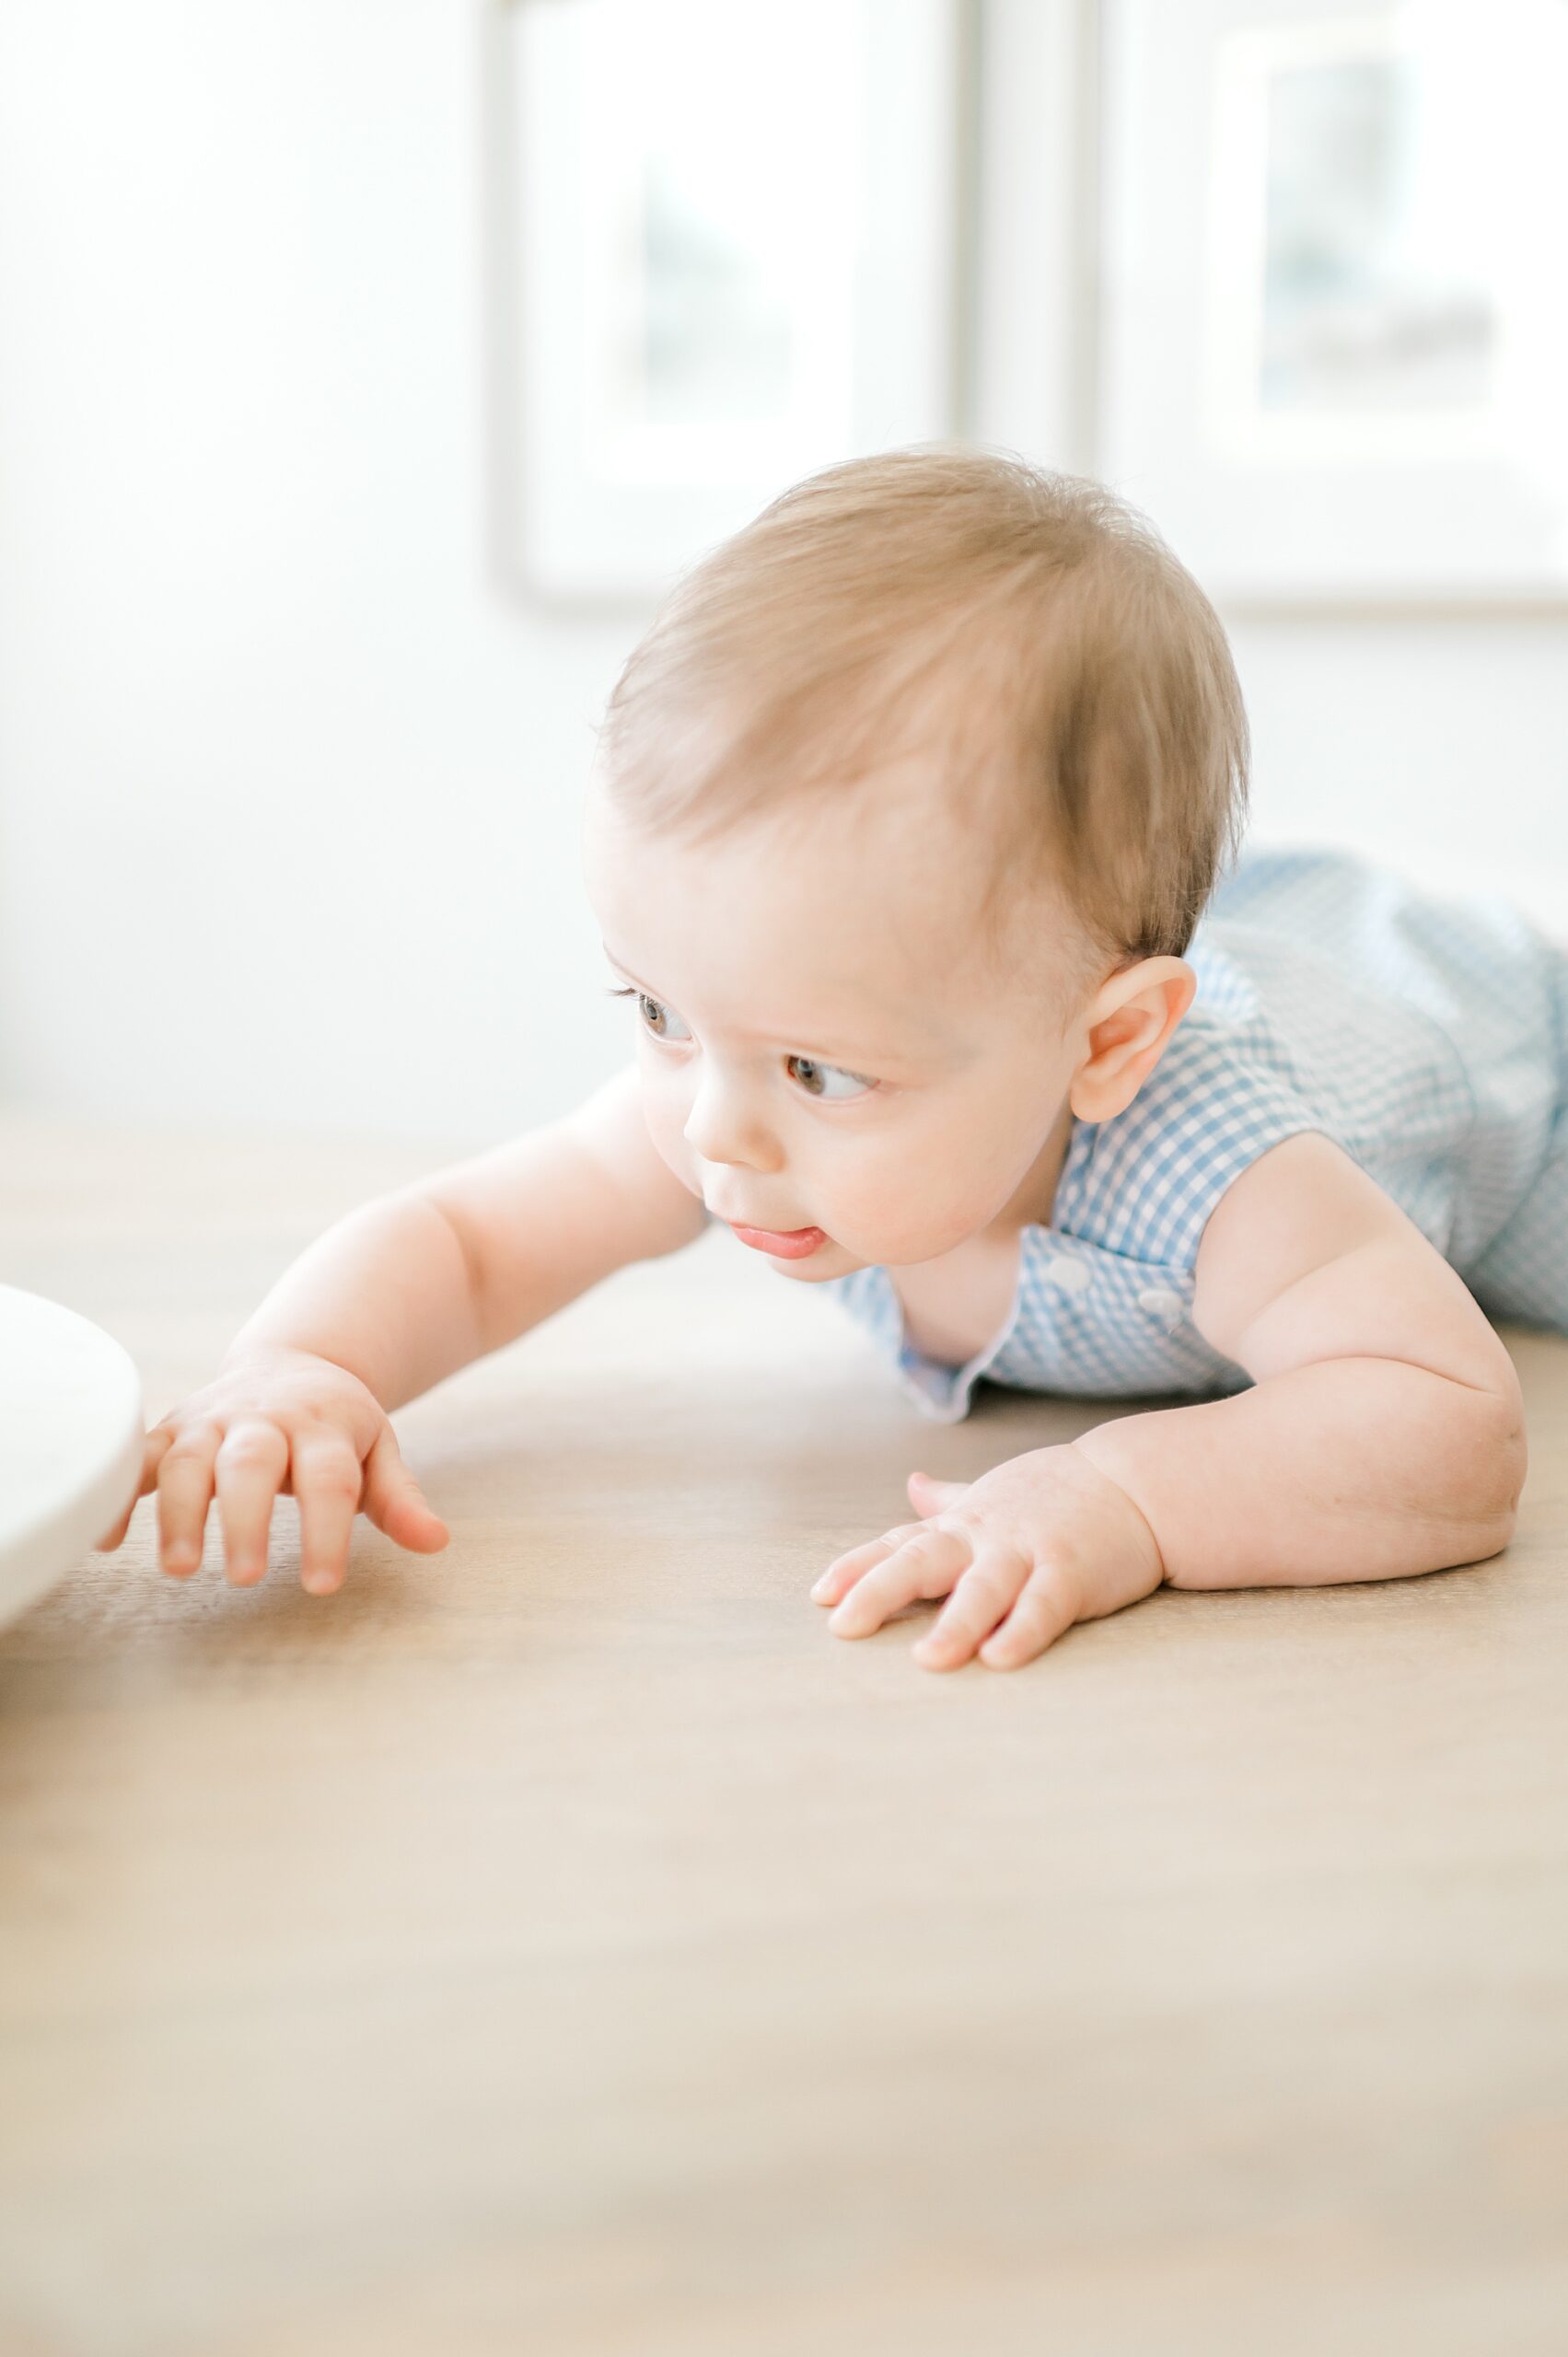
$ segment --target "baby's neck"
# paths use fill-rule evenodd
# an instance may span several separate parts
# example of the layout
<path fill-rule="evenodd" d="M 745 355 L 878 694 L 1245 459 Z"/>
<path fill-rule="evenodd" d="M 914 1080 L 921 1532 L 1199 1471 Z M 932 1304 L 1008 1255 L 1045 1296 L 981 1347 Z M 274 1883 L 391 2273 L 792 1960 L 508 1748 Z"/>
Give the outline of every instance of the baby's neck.
<path fill-rule="evenodd" d="M 1039 1155 L 1013 1196 L 981 1234 L 990 1240 L 1003 1240 L 1031 1225 L 1051 1226 L 1058 1186 L 1073 1132 L 1074 1119 L 1070 1103 L 1064 1101 Z"/>

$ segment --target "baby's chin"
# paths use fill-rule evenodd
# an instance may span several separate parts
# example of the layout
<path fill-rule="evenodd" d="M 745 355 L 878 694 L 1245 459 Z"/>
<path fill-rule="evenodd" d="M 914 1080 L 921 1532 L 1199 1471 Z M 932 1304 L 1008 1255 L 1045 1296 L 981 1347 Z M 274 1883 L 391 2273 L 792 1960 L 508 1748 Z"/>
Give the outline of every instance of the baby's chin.
<path fill-rule="evenodd" d="M 776 1255 L 767 1255 L 768 1265 L 777 1273 L 797 1283 L 824 1283 L 870 1264 L 830 1237 L 813 1252 L 804 1258 L 791 1259 Z"/>
<path fill-rule="evenodd" d="M 890 1241 L 887 1248 L 879 1251 L 871 1247 L 858 1251 L 830 1236 L 812 1252 L 797 1259 L 776 1254 L 761 1255 L 776 1274 L 796 1284 L 823 1283 L 873 1266 L 896 1267 L 913 1265 L 941 1258 L 955 1248 L 952 1237 L 937 1238 L 923 1248 L 912 1248 L 912 1239 L 906 1236 Z"/>
<path fill-rule="evenodd" d="M 905 1241 L 881 1253 L 870 1248 L 861 1253 L 830 1237 L 817 1250 L 801 1259 L 768 1255 L 768 1265 L 778 1274 L 796 1283 L 825 1283 L 872 1266 L 891 1267 L 911 1264 L 921 1259 L 935 1258 L 952 1248 L 946 1244 L 934 1247 L 930 1253 L 912 1254 Z"/>

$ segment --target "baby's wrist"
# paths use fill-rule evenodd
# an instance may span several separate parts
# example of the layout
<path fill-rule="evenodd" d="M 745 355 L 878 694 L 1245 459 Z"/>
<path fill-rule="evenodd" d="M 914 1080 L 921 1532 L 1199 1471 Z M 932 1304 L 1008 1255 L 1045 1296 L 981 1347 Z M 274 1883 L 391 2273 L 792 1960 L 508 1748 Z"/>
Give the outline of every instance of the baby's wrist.
<path fill-rule="evenodd" d="M 267 1365 L 336 1364 L 319 1350 L 278 1337 L 248 1334 L 243 1329 L 228 1345 L 220 1363 L 220 1373 L 229 1373 Z"/>

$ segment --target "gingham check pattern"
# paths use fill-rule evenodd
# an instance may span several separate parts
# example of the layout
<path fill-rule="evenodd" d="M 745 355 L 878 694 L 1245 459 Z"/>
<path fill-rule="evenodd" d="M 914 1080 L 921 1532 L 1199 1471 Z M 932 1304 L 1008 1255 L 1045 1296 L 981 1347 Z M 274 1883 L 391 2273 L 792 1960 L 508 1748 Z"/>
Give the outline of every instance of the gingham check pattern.
<path fill-rule="evenodd" d="M 935 1422 L 960 1420 L 981 1376 L 1013 1387 L 1080 1396 L 1225 1393 L 1247 1387 L 1247 1372 L 1208 1346 L 1190 1323 L 1193 1268 L 1203 1226 L 1226 1188 L 1268 1148 L 1302 1131 L 1324 1132 L 1373 1176 L 1460 1273 L 1491 1313 L 1568 1329 L 1568 956 L 1504 902 L 1436 899 L 1347 854 L 1314 849 L 1249 852 L 1216 893 L 1188 956 L 1199 975 L 1199 994 L 1149 1080 L 1123 1115 L 1074 1130 L 1050 1225 L 1024 1230 L 1018 1293 L 1005 1330 L 962 1368 L 932 1361 L 904 1342 L 901 1307 L 885 1268 L 867 1268 L 820 1286 L 872 1333 L 915 1404 Z"/>

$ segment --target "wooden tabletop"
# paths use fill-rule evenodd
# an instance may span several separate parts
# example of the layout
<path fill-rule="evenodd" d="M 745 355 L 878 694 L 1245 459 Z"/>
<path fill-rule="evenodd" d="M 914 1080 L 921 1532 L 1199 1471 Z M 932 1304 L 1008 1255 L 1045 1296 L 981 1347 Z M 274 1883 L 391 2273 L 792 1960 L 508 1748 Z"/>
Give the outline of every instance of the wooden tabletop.
<path fill-rule="evenodd" d="M 89 1557 L 0 1638 L 0 2349 L 12 2357 L 1294 2357 L 1348 2351 L 1560 2357 L 1568 2329 L 1568 1343 L 1511 1334 L 1532 1410 L 1533 1465 L 1516 1545 L 1489 1565 L 1385 1585 L 1156 1598 L 1070 1637 L 1023 1673 L 922 1674 L 903 1624 L 857 1645 L 833 1641 L 806 1589 L 834 1552 L 902 1517 L 909 1468 L 962 1475 L 1095 1421 L 1097 1411 L 988 1390 L 962 1426 L 919 1421 L 846 1318 L 713 1232 L 684 1256 L 628 1272 L 397 1415 L 405 1450 L 454 1537 L 442 1557 L 408 1556 L 360 1521 L 347 1588 L 324 1601 L 300 1591 L 293 1502 L 279 1505 L 267 1581 L 231 1590 L 209 1562 L 189 1585 L 157 1573 L 149 1500 L 116 1557 Z M 272 1277 L 330 1219 L 439 1155 L 98 1130 L 11 1115 L 0 1120 L 0 1274 L 95 1318 L 134 1354 L 153 1417 L 203 1377 Z"/>

